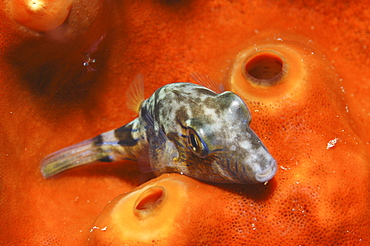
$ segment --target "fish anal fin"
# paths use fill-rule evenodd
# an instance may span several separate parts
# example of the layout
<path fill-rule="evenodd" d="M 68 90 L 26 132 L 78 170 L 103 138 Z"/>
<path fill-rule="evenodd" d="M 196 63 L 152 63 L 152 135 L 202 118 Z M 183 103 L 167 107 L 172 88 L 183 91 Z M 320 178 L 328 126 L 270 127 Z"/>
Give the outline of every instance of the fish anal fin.
<path fill-rule="evenodd" d="M 127 101 L 126 102 L 126 106 L 131 110 L 136 113 L 138 113 L 140 108 L 141 103 L 144 101 L 144 81 L 143 76 L 142 74 L 138 74 L 134 79 L 126 92 Z"/>
<path fill-rule="evenodd" d="M 219 94 L 225 91 L 224 85 L 221 83 L 219 83 L 214 80 L 208 76 L 206 75 L 194 72 L 189 76 L 196 82 L 196 83 L 209 89 L 210 89 L 218 94 Z"/>

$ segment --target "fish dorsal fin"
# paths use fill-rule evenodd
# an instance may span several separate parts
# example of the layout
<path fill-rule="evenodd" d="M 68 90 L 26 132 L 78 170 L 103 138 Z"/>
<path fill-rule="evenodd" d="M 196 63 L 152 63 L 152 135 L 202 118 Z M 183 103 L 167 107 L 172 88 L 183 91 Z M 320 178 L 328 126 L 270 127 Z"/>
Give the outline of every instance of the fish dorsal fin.
<path fill-rule="evenodd" d="M 127 99 L 127 100 L 126 104 L 129 109 L 137 113 L 139 112 L 140 106 L 143 101 L 144 101 L 144 81 L 143 76 L 142 74 L 138 74 L 134 79 L 130 85 L 126 93 Z"/>
<path fill-rule="evenodd" d="M 191 75 L 190 75 L 198 84 L 208 88 L 219 94 L 225 91 L 223 84 L 217 82 L 208 76 L 203 74 L 197 73 L 191 73 Z"/>

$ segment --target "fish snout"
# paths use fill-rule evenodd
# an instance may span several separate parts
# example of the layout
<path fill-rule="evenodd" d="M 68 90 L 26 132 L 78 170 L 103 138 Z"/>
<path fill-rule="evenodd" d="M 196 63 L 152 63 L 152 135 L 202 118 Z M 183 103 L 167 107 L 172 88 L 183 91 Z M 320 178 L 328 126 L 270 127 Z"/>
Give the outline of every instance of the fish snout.
<path fill-rule="evenodd" d="M 259 182 L 264 182 L 268 181 L 273 178 L 276 173 L 277 169 L 277 165 L 276 161 L 273 158 L 268 161 L 268 165 L 266 165 L 266 168 L 259 171 L 255 173 L 255 179 Z"/>

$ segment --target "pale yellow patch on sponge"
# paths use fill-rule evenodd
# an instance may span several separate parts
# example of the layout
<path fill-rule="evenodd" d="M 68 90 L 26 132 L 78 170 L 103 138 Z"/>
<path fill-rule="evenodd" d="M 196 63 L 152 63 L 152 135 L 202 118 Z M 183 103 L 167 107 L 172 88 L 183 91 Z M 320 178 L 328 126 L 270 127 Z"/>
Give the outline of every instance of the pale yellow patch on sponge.
<path fill-rule="evenodd" d="M 68 16 L 72 5 L 72 0 L 12 0 L 9 5 L 11 15 L 15 22 L 31 30 L 41 32 L 45 32 L 50 31 L 58 27 L 64 23 Z"/>
<path fill-rule="evenodd" d="M 36 0 L 31 0 L 33 1 L 28 1 L 27 7 L 28 6 L 30 11 L 34 12 L 41 11 L 45 9 L 46 5 L 44 1 Z"/>

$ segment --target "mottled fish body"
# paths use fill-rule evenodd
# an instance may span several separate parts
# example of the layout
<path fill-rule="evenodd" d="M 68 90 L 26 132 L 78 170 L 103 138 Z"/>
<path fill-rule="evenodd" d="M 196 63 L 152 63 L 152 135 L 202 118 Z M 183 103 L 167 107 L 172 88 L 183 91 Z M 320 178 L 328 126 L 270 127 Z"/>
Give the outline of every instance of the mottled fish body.
<path fill-rule="evenodd" d="M 201 180 L 219 183 L 253 183 L 266 182 L 274 176 L 277 169 L 276 162 L 258 137 L 250 128 L 251 115 L 243 100 L 232 92 L 228 91 L 219 94 L 203 86 L 190 83 L 173 83 L 164 86 L 156 90 L 151 97 L 141 103 L 138 117 L 131 122 L 117 129 L 101 134 L 96 137 L 58 151 L 46 157 L 41 164 L 41 171 L 44 177 L 47 178 L 71 168 L 96 162 L 114 162 L 124 160 L 139 160 L 142 172 L 152 172 L 158 176 L 164 173 L 180 173 Z"/>

